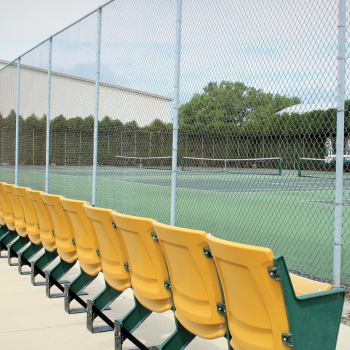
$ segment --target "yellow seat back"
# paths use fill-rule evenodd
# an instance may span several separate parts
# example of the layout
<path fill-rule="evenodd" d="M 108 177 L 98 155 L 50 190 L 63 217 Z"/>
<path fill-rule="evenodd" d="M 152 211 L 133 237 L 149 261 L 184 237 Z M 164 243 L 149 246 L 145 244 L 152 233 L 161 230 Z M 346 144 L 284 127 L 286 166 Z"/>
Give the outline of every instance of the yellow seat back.
<path fill-rule="evenodd" d="M 14 216 L 15 220 L 15 224 L 16 230 L 19 235 L 23 237 L 27 236 L 26 228 L 26 224 L 24 215 L 24 211 L 21 203 L 15 191 L 14 190 L 14 185 L 4 183 L 3 185 L 4 189 L 7 193 L 12 206 Z"/>
<path fill-rule="evenodd" d="M 41 241 L 44 247 L 47 251 L 52 252 L 56 249 L 56 242 L 55 238 L 53 234 L 53 225 L 51 217 L 40 195 L 41 191 L 32 190 L 27 188 L 26 191 L 35 209 L 37 215 L 38 221 L 38 227 L 40 231 L 40 235 Z"/>
<path fill-rule="evenodd" d="M 143 306 L 154 312 L 163 312 L 172 308 L 172 300 L 170 291 L 165 289 L 164 284 L 169 278 L 163 254 L 160 245 L 151 238 L 154 231 L 152 223 L 154 219 L 136 217 L 125 215 L 112 211 L 112 216 L 117 227 L 121 234 L 126 249 L 130 272 L 132 285 L 135 296 Z"/>
<path fill-rule="evenodd" d="M 324 283 L 312 280 L 299 276 L 290 273 L 290 276 L 296 296 L 298 296 L 315 293 L 330 290 L 332 289 L 332 285 L 327 283 Z"/>
<path fill-rule="evenodd" d="M 29 239 L 35 244 L 41 244 L 40 231 L 38 227 L 38 220 L 35 208 L 34 208 L 33 204 L 28 195 L 25 187 L 21 187 L 14 185 L 13 188 L 18 197 L 21 203 L 24 213 L 26 224 L 26 229 Z"/>
<path fill-rule="evenodd" d="M 4 217 L 4 220 L 6 225 L 9 230 L 14 231 L 16 230 L 15 221 L 12 205 L 9 198 L 7 193 L 5 190 L 4 185 L 7 183 L 3 182 L 0 182 L 0 194 L 2 205 Z"/>
<path fill-rule="evenodd" d="M 127 263 L 127 258 L 125 249 L 118 229 L 114 228 L 111 214 L 112 210 L 93 207 L 86 203 L 83 206 L 86 213 L 91 221 L 98 239 L 100 248 L 102 270 L 106 281 L 110 286 L 119 291 L 123 291 L 131 286 L 130 277 L 130 273 L 125 269 L 124 264 Z"/>
<path fill-rule="evenodd" d="M 88 274 L 94 276 L 101 271 L 101 263 L 98 240 L 94 229 L 91 222 L 84 211 L 83 204 L 88 202 L 83 201 L 73 200 L 62 197 L 59 199 L 65 211 L 68 215 L 73 228 L 76 241 L 77 254 L 81 268 Z"/>
<path fill-rule="evenodd" d="M 169 271 L 175 307 L 176 308 L 175 315 L 179 321 L 187 330 L 196 335 L 208 339 L 214 339 L 226 335 L 225 318 L 217 312 L 217 305 L 223 302 L 217 274 L 214 262 L 205 256 L 203 249 L 208 246 L 205 232 L 187 229 L 166 225 L 154 221 L 153 225 L 163 251 Z"/>
<path fill-rule="evenodd" d="M 60 199 L 63 196 L 57 195 L 53 195 L 42 192 L 41 191 L 40 195 L 50 214 L 52 219 L 56 244 L 57 251 L 62 260 L 68 263 L 71 263 L 77 260 L 77 256 L 76 252 L 74 232 L 68 216 L 64 211 L 61 204 Z"/>
<path fill-rule="evenodd" d="M 281 333 L 289 333 L 289 327 L 281 285 L 271 278 L 268 271 L 268 267 L 274 267 L 274 254 L 270 249 L 235 243 L 216 238 L 208 234 L 207 239 L 218 270 L 224 292 L 229 328 L 232 336 L 231 345 L 235 350 L 251 349 L 264 350 L 285 350 L 290 349 L 281 343 Z"/>
<path fill-rule="evenodd" d="M 1 193 L 0 195 L 0 225 L 3 226 L 6 224 L 4 218 L 3 208 L 2 208 Z"/>

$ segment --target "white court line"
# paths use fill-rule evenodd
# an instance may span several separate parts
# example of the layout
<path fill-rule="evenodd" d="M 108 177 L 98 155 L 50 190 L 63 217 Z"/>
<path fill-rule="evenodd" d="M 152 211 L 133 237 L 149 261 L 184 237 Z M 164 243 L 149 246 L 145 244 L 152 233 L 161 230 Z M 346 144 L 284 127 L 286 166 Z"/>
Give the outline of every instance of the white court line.
<path fill-rule="evenodd" d="M 302 190 L 290 190 L 286 191 L 273 189 L 253 189 L 246 191 L 241 190 L 235 191 L 226 191 L 218 190 L 220 191 L 211 190 L 207 190 L 190 188 L 176 187 L 179 189 L 185 190 L 205 192 L 214 193 L 244 193 L 265 192 L 281 192 L 285 193 L 304 192 L 315 192 L 315 190 L 306 191 Z M 124 181 L 116 179 L 101 179 L 104 181 L 111 181 L 125 183 L 143 185 L 145 185 L 157 187 L 163 187 L 170 188 L 170 186 L 163 185 L 149 184 L 142 183 L 129 181 Z M 325 190 L 325 188 L 323 188 L 319 191 Z"/>
<path fill-rule="evenodd" d="M 324 203 L 320 201 L 319 202 L 312 200 L 307 201 L 303 200 L 305 201 L 299 201 L 303 203 L 313 204 L 326 205 L 331 206 L 335 206 L 335 203 Z M 350 206 L 350 203 L 343 203 L 343 206 Z"/>

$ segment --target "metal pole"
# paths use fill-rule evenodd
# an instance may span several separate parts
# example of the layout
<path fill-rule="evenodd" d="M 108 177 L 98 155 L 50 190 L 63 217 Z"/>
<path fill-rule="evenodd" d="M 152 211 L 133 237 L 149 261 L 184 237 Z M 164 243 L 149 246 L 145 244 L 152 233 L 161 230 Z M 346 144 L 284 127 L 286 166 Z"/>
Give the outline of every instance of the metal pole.
<path fill-rule="evenodd" d="M 182 5 L 182 0 L 177 0 L 176 30 L 175 64 L 174 91 L 174 107 L 173 130 L 173 138 L 172 161 L 172 169 L 171 192 L 171 225 L 176 226 L 176 198 L 177 176 L 177 168 L 178 146 L 178 131 L 179 127 L 178 122 L 179 98 L 180 62 L 181 38 L 181 27 Z"/>
<path fill-rule="evenodd" d="M 338 82 L 337 105 L 337 127 L 336 150 L 337 154 L 336 163 L 336 174 L 335 197 L 335 217 L 334 240 L 334 251 L 333 274 L 333 281 L 334 287 L 340 287 L 341 275 L 341 268 L 342 224 L 343 192 L 343 162 L 344 140 L 344 114 L 345 92 L 345 54 L 346 32 L 346 0 L 339 0 L 338 34 Z"/>
<path fill-rule="evenodd" d="M 80 129 L 80 142 L 79 146 L 80 144 L 79 157 L 79 167 L 81 164 L 81 157 L 82 143 L 82 132 Z"/>
<path fill-rule="evenodd" d="M 33 167 L 35 164 L 35 130 L 33 127 Z"/>
<path fill-rule="evenodd" d="M 149 140 L 150 144 L 149 153 L 149 157 L 153 156 L 152 155 L 152 132 L 150 132 L 150 139 Z"/>
<path fill-rule="evenodd" d="M 3 126 L 1 130 L 2 136 L 2 142 L 1 140 L 2 144 L 1 149 L 2 150 L 1 159 L 1 164 L 5 163 L 4 162 L 3 155 L 4 151 L 3 153 Z"/>
<path fill-rule="evenodd" d="M 15 185 L 18 185 L 18 166 L 19 146 L 19 113 L 20 93 L 20 58 L 18 58 L 17 69 L 17 91 L 16 112 L 16 130 L 15 151 Z"/>
<path fill-rule="evenodd" d="M 134 156 L 137 157 L 137 133 L 135 130 L 134 143 Z"/>
<path fill-rule="evenodd" d="M 64 159 L 64 165 L 67 166 L 67 131 L 65 128 L 65 145 L 64 150 L 65 148 Z"/>
<path fill-rule="evenodd" d="M 46 136 L 46 165 L 45 186 L 45 192 L 49 194 L 49 176 L 50 154 L 50 118 L 51 96 L 51 74 L 52 52 L 52 38 L 50 38 L 49 41 L 49 51 L 48 72 L 48 82 L 47 103 L 47 115 Z"/>
<path fill-rule="evenodd" d="M 101 37 L 101 14 L 102 10 L 101 7 L 98 9 L 97 24 L 97 37 L 96 60 L 96 71 L 95 94 L 95 107 L 94 130 L 94 141 L 93 164 L 93 174 L 92 195 L 92 206 L 96 206 L 97 177 L 98 148 L 98 123 L 99 101 L 99 95 L 100 73 L 100 59 Z"/>

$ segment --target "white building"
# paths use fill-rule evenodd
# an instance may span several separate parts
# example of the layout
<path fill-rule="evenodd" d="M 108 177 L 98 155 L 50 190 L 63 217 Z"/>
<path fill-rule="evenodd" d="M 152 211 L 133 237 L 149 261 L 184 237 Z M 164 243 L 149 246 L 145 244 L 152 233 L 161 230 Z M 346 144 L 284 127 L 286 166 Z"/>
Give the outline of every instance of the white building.
<path fill-rule="evenodd" d="M 170 98 L 108 84 L 100 83 L 99 106 L 99 120 L 108 115 L 112 119 L 118 119 L 124 123 L 135 120 L 139 126 L 149 125 L 155 119 L 159 119 L 166 123 L 170 122 Z M 95 81 L 63 74 L 52 71 L 51 84 L 51 107 L 50 112 L 52 120 L 62 113 L 67 119 L 79 116 L 84 118 L 90 115 L 94 115 L 95 93 Z M 47 102 L 48 74 L 47 70 L 21 65 L 20 74 L 20 115 L 25 119 L 33 113 L 40 118 L 47 113 Z M 0 71 L 0 111 L 4 118 L 12 109 L 16 110 L 17 86 L 17 62 Z M 5 66 L 8 62 L 0 60 L 0 69 Z"/>

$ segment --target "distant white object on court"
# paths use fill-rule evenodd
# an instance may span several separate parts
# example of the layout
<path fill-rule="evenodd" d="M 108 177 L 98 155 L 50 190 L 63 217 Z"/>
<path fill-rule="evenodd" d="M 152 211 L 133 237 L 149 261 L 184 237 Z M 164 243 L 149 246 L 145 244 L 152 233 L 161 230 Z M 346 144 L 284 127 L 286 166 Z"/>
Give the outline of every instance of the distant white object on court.
<path fill-rule="evenodd" d="M 329 155 L 331 156 L 326 156 L 325 159 L 325 163 L 329 164 L 330 163 L 336 159 L 336 155 Z M 350 160 L 350 155 L 343 155 L 345 161 L 346 158 L 346 160 Z"/>

